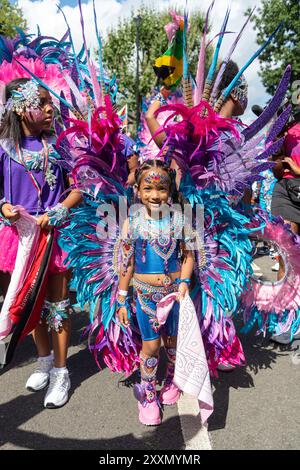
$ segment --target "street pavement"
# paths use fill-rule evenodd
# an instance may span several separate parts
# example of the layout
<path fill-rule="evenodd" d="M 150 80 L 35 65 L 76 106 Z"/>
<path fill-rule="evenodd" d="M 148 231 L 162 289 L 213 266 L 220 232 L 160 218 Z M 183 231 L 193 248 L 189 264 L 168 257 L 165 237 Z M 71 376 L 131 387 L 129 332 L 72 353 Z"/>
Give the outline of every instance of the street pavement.
<path fill-rule="evenodd" d="M 188 442 L 197 442 L 196 449 L 207 448 L 200 443 L 207 430 L 200 430 L 199 418 L 192 409 L 195 404 L 180 406 L 165 407 L 162 426 L 156 427 L 145 427 L 138 423 L 137 405 L 132 393 L 135 376 L 127 378 L 112 373 L 106 368 L 99 370 L 85 343 L 79 341 L 88 319 L 86 311 L 73 315 L 73 331 L 69 352 L 68 365 L 72 384 L 69 402 L 62 409 L 50 410 L 42 408 L 45 391 L 31 393 L 23 388 L 34 366 L 35 350 L 31 336 L 27 338 L 18 348 L 11 366 L 0 372 L 0 449 L 46 449 L 149 450 L 180 450 L 193 447 Z M 213 449 L 300 449 L 300 341 L 294 341 L 291 346 L 280 346 L 253 334 L 240 336 L 247 360 L 247 366 L 228 373 L 220 372 L 219 377 L 213 380 L 215 411 L 209 421 L 207 436 Z M 165 365 L 163 360 L 159 378 L 160 384 Z"/>

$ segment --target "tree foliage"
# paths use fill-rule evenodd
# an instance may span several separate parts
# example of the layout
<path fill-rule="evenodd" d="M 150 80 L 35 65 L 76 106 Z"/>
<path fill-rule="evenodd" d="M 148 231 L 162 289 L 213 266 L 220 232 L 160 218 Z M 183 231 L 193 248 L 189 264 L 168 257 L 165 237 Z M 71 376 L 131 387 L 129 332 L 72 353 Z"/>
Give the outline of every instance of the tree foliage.
<path fill-rule="evenodd" d="M 281 21 L 284 21 L 284 26 L 266 49 L 260 56 L 261 70 L 260 75 L 268 93 L 273 94 L 279 81 L 283 71 L 288 64 L 292 64 L 292 84 L 295 80 L 300 79 L 300 0 L 262 0 L 262 4 L 257 13 L 253 18 L 254 28 L 258 32 L 257 39 L 258 44 L 262 44 L 276 28 Z"/>
<path fill-rule="evenodd" d="M 145 96 L 150 92 L 156 84 L 157 80 L 152 67 L 156 58 L 166 51 L 168 44 L 168 40 L 163 27 L 172 20 L 167 10 L 159 12 L 153 8 L 146 7 L 142 7 L 127 19 L 119 22 L 117 27 L 109 31 L 108 36 L 104 44 L 103 58 L 105 67 L 111 75 L 115 74 L 119 81 L 119 90 L 126 95 L 128 105 L 131 113 L 136 109 L 136 50 L 137 16 L 140 17 L 139 35 L 140 39 L 140 43 L 139 64 L 140 68 L 139 79 L 139 92 L 140 96 Z M 200 42 L 200 32 L 203 28 L 204 21 L 202 13 L 195 13 L 190 16 L 189 20 L 191 27 L 188 36 L 188 51 L 191 72 L 195 73 L 199 50 Z"/>
<path fill-rule="evenodd" d="M 0 24 L 0 34 L 9 37 L 13 37 L 17 34 L 16 27 L 20 27 L 22 29 L 26 29 L 26 21 L 23 17 L 22 9 L 18 7 L 18 4 L 12 4 L 7 0 L 0 0 L 0 12 L 1 17 Z"/>

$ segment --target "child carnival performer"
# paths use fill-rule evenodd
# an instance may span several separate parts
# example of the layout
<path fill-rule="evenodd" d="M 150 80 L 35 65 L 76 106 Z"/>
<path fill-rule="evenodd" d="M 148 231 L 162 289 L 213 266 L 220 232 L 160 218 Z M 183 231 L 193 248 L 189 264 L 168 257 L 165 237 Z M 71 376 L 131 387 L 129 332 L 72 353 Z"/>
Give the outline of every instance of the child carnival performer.
<path fill-rule="evenodd" d="M 260 144 L 262 138 L 258 133 L 276 113 L 286 91 L 289 81 L 290 71 L 288 67 L 273 100 L 261 117 L 248 128 L 232 117 L 243 114 L 247 104 L 247 83 L 243 75 L 244 71 L 271 41 L 278 29 L 271 36 L 240 70 L 230 58 L 249 20 L 249 16 L 221 65 L 217 71 L 218 55 L 227 26 L 230 11 L 227 10 L 207 77 L 205 73 L 205 56 L 208 19 L 215 2 L 211 3 L 207 13 L 199 55 L 195 88 L 192 88 L 188 67 L 186 46 L 183 51 L 183 92 L 186 106 L 167 102 L 169 81 L 172 75 L 163 81 L 162 93 L 151 105 L 146 115 L 146 119 L 151 133 L 156 143 L 162 149 L 157 158 L 167 153 L 172 159 L 172 166 L 178 168 L 182 175 L 180 189 L 184 196 L 193 205 L 198 202 L 204 204 L 204 231 L 205 248 L 209 245 L 209 239 L 205 237 L 210 231 L 216 249 L 215 253 L 227 264 L 227 268 L 219 271 L 219 284 L 202 283 L 202 309 L 201 328 L 211 369 L 231 370 L 235 366 L 245 364 L 243 352 L 232 319 L 234 314 L 238 312 L 240 295 L 246 288 L 250 273 L 247 265 L 251 260 L 251 245 L 248 238 L 255 225 L 262 228 L 265 222 L 257 219 L 257 215 L 244 203 L 253 182 L 261 179 L 259 172 L 273 166 L 267 161 L 273 150 L 280 146 L 280 141 L 276 141 L 278 129 L 282 124 L 281 120 L 276 120 L 268 136 L 266 146 L 262 148 Z M 164 125 L 159 126 L 158 118 L 169 113 Z M 187 31 L 187 19 L 185 19 L 185 31 Z M 183 44 L 187 42 L 184 33 Z"/>
<path fill-rule="evenodd" d="M 73 178 L 68 178 L 78 166 L 78 152 L 71 153 L 66 139 L 60 141 L 59 154 L 56 147 L 56 137 L 52 129 L 53 125 L 57 135 L 70 127 L 71 120 L 77 118 L 88 128 L 94 109 L 100 105 L 102 92 L 97 80 L 99 76 L 101 87 L 110 94 L 113 106 L 118 91 L 114 80 L 109 81 L 101 65 L 99 69 L 90 61 L 83 30 L 84 53 L 76 54 L 69 25 L 66 20 L 67 32 L 60 40 L 43 36 L 39 33 L 35 39 L 23 34 L 12 40 L 2 37 L 0 56 L 0 81 L 3 91 L 0 109 L 2 118 L 0 164 L 0 180 L 4 198 L 1 202 L 1 212 L 5 226 L 1 232 L 0 276 L 2 291 L 8 291 L 0 316 L 0 337 L 4 339 L 13 329 L 13 334 L 2 363 L 6 366 L 10 361 L 17 342 L 33 330 L 39 356 L 37 369 L 27 382 L 26 387 L 31 390 L 39 390 L 47 386 L 50 376 L 50 384 L 44 403 L 46 407 L 59 407 L 67 402 L 70 382 L 66 365 L 67 349 L 70 332 L 68 289 L 70 274 L 64 261 L 66 256 L 58 245 L 59 227 L 66 222 L 70 208 L 78 205 L 81 200 L 81 192 L 72 188 Z M 43 230 L 54 234 L 54 245 L 48 267 L 44 268 L 46 255 L 36 267 L 40 280 L 38 295 L 30 279 L 36 279 L 29 268 L 35 245 L 28 254 L 27 232 L 20 236 L 21 226 L 30 221 L 31 241 L 36 223 Z M 137 158 L 133 153 L 131 140 L 121 135 L 118 157 L 120 163 L 118 169 L 119 181 L 125 186 L 132 182 Z M 16 295 L 25 275 L 25 281 L 22 291 L 28 300 L 24 308 L 20 307 L 18 316 L 13 315 L 14 304 L 21 305 L 25 302 Z M 20 259 L 22 269 L 14 269 L 18 249 L 19 257 L 25 250 L 28 260 Z M 90 172 L 84 174 L 86 179 L 92 178 L 95 182 L 98 175 L 90 166 Z M 52 357 L 47 329 L 51 329 L 54 354 Z M 39 323 L 45 287 L 47 292 L 41 323 Z M 122 122 L 116 118 L 117 130 Z M 117 156 L 112 153 L 112 163 Z M 30 289 L 30 295 L 26 294 L 26 288 Z M 109 162 L 103 163 L 105 169 Z"/>
<path fill-rule="evenodd" d="M 178 326 L 179 305 L 177 301 L 170 312 L 164 327 L 160 331 L 156 312 L 158 301 L 168 294 L 178 292 L 181 300 L 188 293 L 194 264 L 193 252 L 187 248 L 183 240 L 179 237 L 183 227 L 181 214 L 174 212 L 170 218 L 170 204 L 175 195 L 175 174 L 166 164 L 158 160 L 146 160 L 136 172 L 137 195 L 143 206 L 140 212 L 127 220 L 124 225 L 123 234 L 125 238 L 123 249 L 127 265 L 120 275 L 117 303 L 117 314 L 120 322 L 126 329 L 129 325 L 130 311 L 128 300 L 128 290 L 132 277 L 136 301 L 136 318 L 142 339 L 142 346 L 140 357 L 141 387 L 135 386 L 136 397 L 139 398 L 139 420 L 145 425 L 156 425 L 161 423 L 159 402 L 165 405 L 170 405 L 176 403 L 180 396 L 180 389 L 173 383 L 176 355 L 176 341 Z M 159 353 L 162 335 L 168 362 L 165 384 L 160 393 L 159 401 L 156 396 L 156 375 L 159 359 Z"/>
<path fill-rule="evenodd" d="M 45 397 L 44 406 L 48 408 L 54 408 L 62 406 L 67 402 L 70 383 L 66 362 L 70 330 L 68 281 L 70 277 L 68 270 L 63 264 L 64 254 L 57 244 L 58 228 L 66 221 L 70 208 L 78 204 L 81 199 L 80 192 L 75 189 L 66 196 L 67 183 L 60 159 L 54 147 L 55 137 L 52 131 L 54 112 L 53 102 L 49 92 L 35 81 L 28 78 L 18 78 L 8 83 L 5 90 L 6 96 L 6 106 L 0 130 L 0 180 L 4 198 L 1 203 L 1 215 L 4 225 L 0 233 L 0 276 L 2 288 L 8 287 L 10 278 L 14 270 L 18 250 L 19 236 L 15 224 L 22 215 L 24 209 L 36 219 L 36 224 L 43 230 L 54 230 L 54 244 L 50 261 L 46 298 L 41 319 L 32 332 L 38 354 L 38 365 L 26 384 L 26 388 L 32 391 L 37 391 L 47 387 L 50 377 L 50 384 Z M 52 356 L 48 331 L 51 331 L 53 350 Z"/>

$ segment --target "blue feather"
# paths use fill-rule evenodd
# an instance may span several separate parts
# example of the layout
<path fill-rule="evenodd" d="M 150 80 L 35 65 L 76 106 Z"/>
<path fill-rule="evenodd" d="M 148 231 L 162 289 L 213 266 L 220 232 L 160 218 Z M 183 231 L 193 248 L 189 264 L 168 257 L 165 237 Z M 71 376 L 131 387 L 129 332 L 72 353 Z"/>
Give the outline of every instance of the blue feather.
<path fill-rule="evenodd" d="M 213 56 L 212 63 L 211 63 L 207 77 L 207 81 L 212 81 L 217 64 L 219 54 L 221 45 L 223 40 L 227 25 L 230 13 L 230 8 L 227 8 L 227 9 L 223 23 L 221 29 L 219 36 L 217 45 Z"/>
<path fill-rule="evenodd" d="M 252 56 L 241 69 L 234 78 L 228 86 L 222 93 L 222 95 L 225 99 L 227 97 L 235 86 L 237 82 L 243 73 L 270 43 L 283 26 L 285 22 L 281 22 L 274 32 L 272 33 L 268 39 Z"/>
<path fill-rule="evenodd" d="M 73 55 L 75 64 L 80 81 L 81 84 L 84 89 L 84 81 L 80 71 L 80 69 L 76 53 L 74 43 L 72 37 L 71 30 L 65 15 L 62 9 L 58 4 L 57 6 L 58 8 L 61 12 L 64 18 L 67 28 L 68 28 L 69 36 L 73 52 Z"/>
<path fill-rule="evenodd" d="M 187 36 L 188 22 L 188 18 L 187 11 L 185 11 L 184 14 L 184 20 L 183 39 L 183 78 L 184 80 L 188 79 L 188 66 L 187 47 Z"/>

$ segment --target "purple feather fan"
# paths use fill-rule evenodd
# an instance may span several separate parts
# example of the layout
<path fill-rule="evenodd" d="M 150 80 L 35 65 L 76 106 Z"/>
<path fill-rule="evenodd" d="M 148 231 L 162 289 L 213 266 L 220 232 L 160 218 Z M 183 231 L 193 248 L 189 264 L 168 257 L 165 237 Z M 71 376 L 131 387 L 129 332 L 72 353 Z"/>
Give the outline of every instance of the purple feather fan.
<path fill-rule="evenodd" d="M 290 80 L 291 76 L 291 67 L 292 66 L 288 65 L 285 70 L 274 96 L 268 105 L 260 116 L 246 129 L 242 133 L 247 141 L 248 140 L 262 130 L 265 126 L 275 114 L 278 110 L 283 100 L 289 85 Z"/>
<path fill-rule="evenodd" d="M 266 144 L 267 144 L 274 141 L 274 140 L 281 131 L 285 125 L 290 115 L 292 109 L 292 105 L 289 105 L 281 114 L 276 120 L 269 132 L 266 140 Z"/>
<path fill-rule="evenodd" d="M 69 111 L 68 107 L 63 103 L 60 100 L 60 112 L 63 123 L 66 129 L 70 127 L 70 123 L 69 118 L 70 118 Z M 60 96 L 64 99 L 65 99 L 65 95 L 64 95 L 63 91 L 61 91 Z"/>
<path fill-rule="evenodd" d="M 282 138 L 278 140 L 269 146 L 263 153 L 258 156 L 258 159 L 262 159 L 265 160 L 270 156 L 278 152 L 284 143 L 285 137 L 282 137 Z"/>

